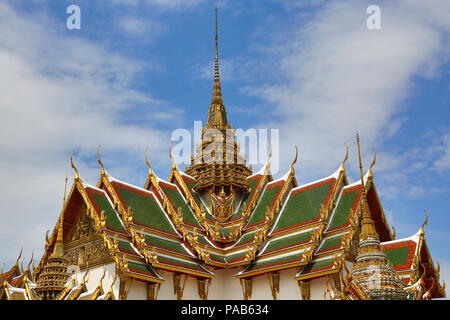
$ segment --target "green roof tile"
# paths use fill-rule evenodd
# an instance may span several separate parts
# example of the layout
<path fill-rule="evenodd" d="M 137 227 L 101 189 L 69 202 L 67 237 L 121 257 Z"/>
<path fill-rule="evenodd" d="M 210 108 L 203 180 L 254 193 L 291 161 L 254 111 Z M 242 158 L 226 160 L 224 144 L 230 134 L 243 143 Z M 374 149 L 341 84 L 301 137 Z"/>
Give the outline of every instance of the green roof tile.
<path fill-rule="evenodd" d="M 140 193 L 131 191 L 122 187 L 118 186 L 117 189 L 120 194 L 128 207 L 131 207 L 132 212 L 134 221 L 139 224 L 160 230 L 166 231 L 172 233 L 177 233 L 173 227 L 170 223 L 166 215 L 159 206 L 155 199 L 151 196 L 144 195 Z"/>
<path fill-rule="evenodd" d="M 289 247 L 304 243 L 307 243 L 311 236 L 311 231 L 306 231 L 308 232 L 305 232 L 290 236 L 286 237 L 269 240 L 268 244 L 265 249 L 263 253 L 268 253 L 274 250 L 277 250 L 282 248 Z"/>
<path fill-rule="evenodd" d="M 245 194 L 240 204 L 240 206 L 235 214 L 231 216 L 230 220 L 240 217 L 242 214 L 242 212 L 248 204 L 251 198 L 251 195 L 253 195 L 256 189 L 257 184 L 260 179 L 259 179 L 256 178 L 249 181 L 248 180 L 249 188 L 250 192 Z"/>
<path fill-rule="evenodd" d="M 277 258 L 266 260 L 262 260 L 264 261 L 257 260 L 256 263 L 252 263 L 243 273 L 247 273 L 253 270 L 269 266 L 281 264 L 294 261 L 299 260 L 295 262 L 300 262 L 303 253 L 295 252 L 294 253 Z"/>
<path fill-rule="evenodd" d="M 157 237 L 146 235 L 145 238 L 147 245 L 153 246 L 165 249 L 186 255 L 188 255 L 185 248 L 181 245 L 181 243 L 164 239 Z"/>
<path fill-rule="evenodd" d="M 266 188 L 262 196 L 261 197 L 260 201 L 252 214 L 248 222 L 247 227 L 257 224 L 263 221 L 265 217 L 268 206 L 270 208 L 282 186 L 283 185 L 276 185 L 276 186 L 268 188 Z"/>
<path fill-rule="evenodd" d="M 254 240 L 255 232 L 256 231 L 251 231 L 253 232 L 248 232 L 243 234 L 235 244 L 235 246 L 239 246 L 240 245 Z"/>
<path fill-rule="evenodd" d="M 106 195 L 102 195 L 95 193 L 97 192 L 92 192 L 88 191 L 94 201 L 96 206 L 98 207 L 100 211 L 104 211 L 104 214 L 106 222 L 107 227 L 111 229 L 116 231 L 125 232 L 125 230 L 119 219 L 118 215 L 117 214 L 106 197 Z"/>
<path fill-rule="evenodd" d="M 333 216 L 328 228 L 328 230 L 344 226 L 348 220 L 350 213 L 351 208 L 352 208 L 358 194 L 358 190 L 354 190 L 356 191 L 349 192 L 342 195 L 337 205 Z"/>
<path fill-rule="evenodd" d="M 158 274 L 154 271 L 154 269 L 149 266 L 148 265 L 139 263 L 131 262 L 128 261 L 128 267 L 131 269 L 136 270 L 149 275 L 153 277 L 159 278 Z"/>
<path fill-rule="evenodd" d="M 335 236 L 327 238 L 326 238 L 323 240 L 318 253 L 319 253 L 338 246 L 341 242 L 343 237 L 343 235 L 338 235 L 340 236 Z"/>
<path fill-rule="evenodd" d="M 301 275 L 306 274 L 312 272 L 317 271 L 322 268 L 327 267 L 333 264 L 334 258 L 333 256 L 333 258 L 321 260 L 317 261 L 317 260 L 310 262 L 304 267 L 300 273 Z"/>
<path fill-rule="evenodd" d="M 320 186 L 295 193 L 296 190 L 293 191 L 288 200 L 288 201 L 280 215 L 273 232 L 280 231 L 287 228 L 288 229 L 294 226 L 303 224 L 318 218 L 321 206 L 325 201 L 333 183 L 331 182 Z"/>
<path fill-rule="evenodd" d="M 193 262 L 185 260 L 175 259 L 170 257 L 159 255 L 158 256 L 158 263 L 159 263 L 184 267 L 198 271 L 206 273 L 208 273 L 205 268 L 203 268 L 200 264 Z"/>
<path fill-rule="evenodd" d="M 184 222 L 186 223 L 197 227 L 200 228 L 200 226 L 192 211 L 179 192 L 166 185 L 162 184 L 161 185 L 161 186 L 169 198 L 172 203 L 173 203 L 174 209 L 178 211 L 178 208 L 181 208 L 182 213 Z"/>
<path fill-rule="evenodd" d="M 132 248 L 131 244 L 127 241 L 123 241 L 119 240 L 118 242 L 118 246 L 120 250 L 126 251 L 131 253 L 136 254 L 135 250 Z"/>
<path fill-rule="evenodd" d="M 410 248 L 411 247 L 408 246 L 404 247 L 396 248 L 384 251 L 392 265 L 396 266 L 398 265 L 402 265 L 407 263 L 408 255 Z"/>

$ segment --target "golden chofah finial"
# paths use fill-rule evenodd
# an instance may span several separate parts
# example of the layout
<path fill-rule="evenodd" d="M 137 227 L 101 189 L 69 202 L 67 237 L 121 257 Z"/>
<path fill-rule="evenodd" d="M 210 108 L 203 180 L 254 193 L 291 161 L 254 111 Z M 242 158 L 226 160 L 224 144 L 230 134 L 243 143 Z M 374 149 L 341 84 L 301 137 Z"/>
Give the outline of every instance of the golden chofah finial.
<path fill-rule="evenodd" d="M 291 165 L 291 171 L 294 171 L 294 166 L 296 163 L 298 159 L 298 148 L 299 147 L 295 146 L 296 152 L 295 158 L 292 164 Z"/>
<path fill-rule="evenodd" d="M 147 165 L 149 168 L 149 175 L 153 175 L 153 172 L 151 168 L 150 164 L 148 160 L 147 154 L 148 150 L 148 147 L 146 147 L 145 154 L 145 161 Z"/>
<path fill-rule="evenodd" d="M 421 234 L 424 234 L 424 226 L 428 224 L 428 214 L 426 210 L 424 210 L 425 214 L 426 214 L 426 218 L 423 224 L 422 225 L 420 230 Z"/>
<path fill-rule="evenodd" d="M 36 271 L 35 262 L 33 259 L 32 263 L 33 277 L 33 282 L 36 282 Z"/>
<path fill-rule="evenodd" d="M 30 268 L 31 264 L 33 261 L 34 256 L 34 252 L 32 250 L 32 255 L 29 263 L 28 264 L 26 270 L 24 271 L 28 273 L 30 272 Z"/>
<path fill-rule="evenodd" d="M 73 150 L 70 156 L 70 163 L 72 168 L 74 169 L 75 173 L 74 180 L 77 181 L 79 180 L 79 175 L 78 171 L 75 166 L 73 162 L 72 156 L 73 157 L 74 152 Z"/>
<path fill-rule="evenodd" d="M 15 266 L 18 267 L 18 264 L 20 259 L 22 255 L 23 250 L 23 246 L 22 245 L 21 250 L 19 256 L 16 261 Z"/>
<path fill-rule="evenodd" d="M 359 164 L 361 178 L 361 182 L 363 194 L 365 197 L 365 190 L 364 179 L 362 165 L 361 154 L 360 147 L 360 143 L 359 134 L 357 131 L 357 146 L 358 148 Z"/>
<path fill-rule="evenodd" d="M 23 275 L 25 273 L 23 267 L 24 258 L 22 258 L 20 265 L 20 270 Z"/>
<path fill-rule="evenodd" d="M 393 225 L 392 228 L 393 231 L 392 240 L 395 240 L 396 236 L 396 231 Z"/>
<path fill-rule="evenodd" d="M 346 151 L 346 155 L 341 165 L 341 169 L 345 172 L 345 164 L 348 159 L 349 153 L 349 148 L 347 144 L 345 142 Z"/>
<path fill-rule="evenodd" d="M 102 177 L 105 176 L 106 172 L 104 168 L 104 166 L 100 159 L 100 153 L 101 145 L 100 144 L 97 151 L 98 161 L 99 165 L 100 163 L 101 169 L 101 175 Z"/>
<path fill-rule="evenodd" d="M 374 154 L 374 158 L 372 164 L 370 165 L 369 172 L 369 178 L 373 178 L 373 174 L 372 169 L 376 162 L 376 152 L 374 148 L 372 148 L 372 150 Z"/>

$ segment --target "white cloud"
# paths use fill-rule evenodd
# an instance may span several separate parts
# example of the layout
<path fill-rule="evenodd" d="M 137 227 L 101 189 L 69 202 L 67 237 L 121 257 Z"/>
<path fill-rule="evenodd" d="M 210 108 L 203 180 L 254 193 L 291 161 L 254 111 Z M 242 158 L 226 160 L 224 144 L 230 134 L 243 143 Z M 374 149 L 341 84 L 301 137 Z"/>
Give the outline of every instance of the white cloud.
<path fill-rule="evenodd" d="M 166 32 L 167 26 L 161 22 L 157 20 L 153 19 L 147 19 L 139 18 L 132 16 L 126 16 L 119 19 L 118 26 L 130 36 L 138 37 L 142 40 L 143 39 L 149 41 Z"/>
<path fill-rule="evenodd" d="M 366 28 L 366 3 L 356 1 L 331 1 L 324 3 L 310 20 L 304 21 L 302 13 L 285 28 L 273 42 L 277 44 L 271 53 L 280 64 L 270 66 L 285 77 L 278 85 L 254 86 L 250 90 L 275 106 L 272 115 L 277 117 L 277 121 L 265 123 L 261 126 L 281 128 L 281 159 L 285 159 L 280 168 L 287 167 L 292 157 L 292 145 L 298 145 L 301 152 L 301 157 L 298 171 L 301 178 L 323 176 L 324 172 L 338 166 L 345 152 L 344 143 L 350 144 L 351 156 L 350 160 L 355 168 L 357 160 L 355 144 L 356 130 L 360 133 L 363 153 L 371 157 L 370 147 L 382 145 L 384 139 L 399 130 L 402 120 L 394 117 L 402 110 L 402 102 L 408 94 L 414 76 L 431 76 L 445 59 L 444 53 L 448 50 L 443 39 L 449 35 L 449 23 L 444 12 L 450 13 L 450 3 L 443 1 L 424 2 L 414 1 L 379 1 L 382 18 L 382 30 L 372 32 Z"/>
<path fill-rule="evenodd" d="M 147 0 L 148 3 L 156 5 L 160 7 L 174 9 L 182 9 L 191 8 L 196 6 L 206 1 L 204 0 Z"/>
<path fill-rule="evenodd" d="M 112 4 L 116 4 L 127 5 L 135 7 L 141 4 L 145 3 L 150 4 L 163 9 L 187 9 L 195 7 L 200 4 L 207 1 L 205 0 L 108 0 L 108 2 L 112 2 Z"/>
<path fill-rule="evenodd" d="M 446 133 L 445 133 L 441 136 L 440 140 L 441 144 L 442 142 L 440 150 L 442 151 L 442 155 L 434 162 L 434 168 L 440 171 L 446 170 L 450 170 L 450 131 Z"/>
<path fill-rule="evenodd" d="M 164 101 L 160 101 L 131 88 L 134 80 L 140 72 L 146 70 L 147 65 L 139 61 L 110 52 L 106 46 L 82 39 L 69 31 L 57 34 L 50 18 L 40 15 L 30 16 L 16 12 L 6 4 L 0 4 L 0 86 L 2 90 L 0 97 L 1 116 L 0 121 L 0 174 L 2 178 L 0 182 L 0 217 L 3 229 L 0 238 L 0 262 L 12 263 L 20 249 L 20 245 L 24 245 L 24 254 L 30 257 L 32 249 L 38 257 L 43 248 L 45 231 L 52 228 L 60 211 L 65 176 L 73 177 L 73 172 L 69 165 L 69 155 L 72 149 L 76 150 L 75 162 L 82 176 L 87 182 L 95 184 L 99 176 L 98 166 L 95 162 L 97 146 L 102 144 L 102 160 L 113 175 L 135 177 L 135 183 L 144 183 L 146 170 L 137 173 L 140 165 L 144 166 L 144 150 L 147 145 L 151 151 L 149 156 L 153 164 L 167 160 L 167 142 L 171 134 L 150 125 L 140 126 L 126 121 L 128 112 L 138 110 L 142 118 L 148 118 L 157 110 L 155 126 L 177 118 L 182 114 Z"/>

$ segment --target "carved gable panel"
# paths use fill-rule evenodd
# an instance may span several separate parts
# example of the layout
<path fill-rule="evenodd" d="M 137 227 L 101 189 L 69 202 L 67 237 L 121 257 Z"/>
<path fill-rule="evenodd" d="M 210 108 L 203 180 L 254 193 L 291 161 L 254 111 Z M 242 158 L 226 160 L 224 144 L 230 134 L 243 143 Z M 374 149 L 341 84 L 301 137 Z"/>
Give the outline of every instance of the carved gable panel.
<path fill-rule="evenodd" d="M 109 251 L 105 248 L 103 239 L 94 227 L 94 223 L 88 215 L 86 205 L 83 205 L 80 209 L 74 224 L 64 242 L 64 255 L 68 260 L 68 265 L 78 265 L 82 271 L 86 266 L 93 267 L 97 265 L 101 265 L 112 261 Z"/>

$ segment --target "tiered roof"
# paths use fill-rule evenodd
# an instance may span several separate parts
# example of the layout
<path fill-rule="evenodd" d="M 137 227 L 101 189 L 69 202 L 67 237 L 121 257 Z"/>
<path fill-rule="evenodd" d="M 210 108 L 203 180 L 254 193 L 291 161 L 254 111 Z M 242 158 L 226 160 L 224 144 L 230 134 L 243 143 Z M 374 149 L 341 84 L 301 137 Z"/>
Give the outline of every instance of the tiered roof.
<path fill-rule="evenodd" d="M 117 274 L 154 284 L 163 283 L 166 279 L 160 271 L 168 271 L 198 278 L 202 283 L 215 277 L 215 269 L 239 268 L 235 275 L 244 283 L 253 277 L 293 268 L 298 271 L 294 278 L 301 282 L 328 275 L 342 274 L 346 261 L 355 262 L 362 206 L 362 182 L 348 184 L 345 168 L 348 153 L 338 170 L 325 178 L 299 185 L 295 176 L 294 164 L 297 160 L 297 154 L 288 172 L 282 178 L 274 179 L 270 172 L 270 158 L 259 172 L 252 174 L 250 169 L 238 160 L 242 160 L 233 134 L 233 149 L 223 151 L 235 161 L 231 164 L 210 164 L 194 161 L 185 173 L 178 168 L 173 160 L 172 170 L 166 182 L 153 172 L 146 155 L 145 160 L 149 170 L 145 186 L 139 187 L 114 178 L 106 171 L 98 155 L 101 172 L 97 185 L 93 186 L 82 181 L 71 157 L 71 164 L 75 172 L 74 183 L 58 219 L 62 224 L 62 239 L 82 237 L 73 231 L 81 219 L 87 220 L 103 249 L 102 261 L 96 261 L 96 266 L 114 262 Z M 386 221 L 370 170 L 363 180 L 367 201 L 367 208 L 384 252 L 405 283 L 410 284 L 422 277 L 430 297 L 443 297 L 446 289 L 439 284 L 439 268 L 435 269 L 426 245 L 422 226 L 420 234 L 407 239 L 395 240 Z M 17 264 L 8 272 L 0 274 L 0 298 L 16 298 L 33 299 L 34 282 L 48 262 L 57 242 L 58 223 L 46 241 L 44 254 L 38 267 L 20 272 Z M 87 292 L 86 277 L 92 267 L 79 260 L 71 262 L 85 272 L 82 279 L 70 278 L 58 299 L 115 299 L 112 289 L 104 290 L 101 279 L 96 289 Z M 229 130 L 219 79 L 217 44 L 217 23 L 216 19 L 216 48 L 213 93 L 206 129 Z M 218 220 L 205 197 L 206 192 L 214 193 L 217 187 L 227 188 L 227 193 L 233 194 L 231 214 L 224 219 Z M 199 150 L 203 150 L 212 143 L 222 143 L 203 140 Z M 350 287 L 358 298 L 364 297 L 356 288 Z"/>
<path fill-rule="evenodd" d="M 118 270 L 134 278 L 155 283 L 165 282 L 165 278 L 156 270 L 165 270 L 201 278 L 215 278 L 214 269 L 241 267 L 236 274 L 237 278 L 244 279 L 292 268 L 300 268 L 295 280 L 306 280 L 341 272 L 344 253 L 351 257 L 358 223 L 358 213 L 361 209 L 361 183 L 348 184 L 343 163 L 337 171 L 328 177 L 310 183 L 298 185 L 293 168 L 282 178 L 273 180 L 268 165 L 259 172 L 247 178 L 250 189 L 227 222 L 219 223 L 206 211 L 207 207 L 193 189 L 194 180 L 176 167 L 172 169 L 170 181 L 165 181 L 155 176 L 155 186 L 151 182 L 144 188 L 137 187 L 114 178 L 103 169 L 97 186 L 89 185 L 80 179 L 77 172 L 70 193 L 62 211 L 64 238 L 69 234 L 79 214 L 87 214 L 104 240 L 105 247 L 110 251 L 111 259 L 119 265 Z M 423 229 L 412 237 L 398 240 L 393 239 L 378 200 L 373 180 L 367 174 L 365 178 L 368 203 L 377 230 L 386 237 L 380 246 L 404 282 L 409 284 L 422 275 L 421 264 L 425 265 L 427 274 L 426 283 L 434 297 L 441 297 L 446 293 L 439 283 L 439 268 L 435 268 L 426 245 Z M 16 267 L 1 275 L 3 296 L 21 294 L 26 291 L 23 284 L 16 287 L 20 273 Z M 35 271 L 37 276 L 52 252 L 57 238 L 57 225 L 48 240 L 45 253 Z M 66 297 L 76 296 L 77 287 L 74 283 Z M 84 290 L 84 295 L 78 294 L 79 299 L 89 296 Z M 106 292 L 96 294 L 101 298 Z M 155 175 L 150 167 L 149 175 Z M 79 211 L 85 205 L 86 211 Z"/>

